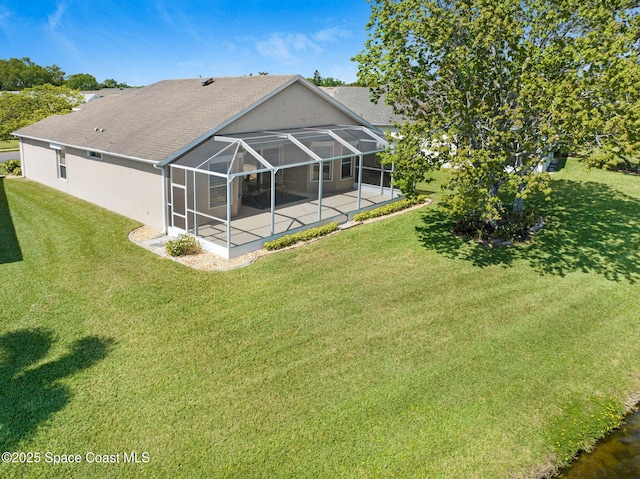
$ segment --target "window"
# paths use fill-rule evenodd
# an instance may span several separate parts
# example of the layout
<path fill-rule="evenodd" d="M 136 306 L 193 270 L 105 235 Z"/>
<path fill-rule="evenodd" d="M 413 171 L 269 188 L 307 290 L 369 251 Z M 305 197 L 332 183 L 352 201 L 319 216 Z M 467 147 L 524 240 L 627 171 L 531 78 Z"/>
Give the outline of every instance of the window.
<path fill-rule="evenodd" d="M 63 148 L 56 150 L 56 155 L 58 174 L 58 178 L 65 180 L 67 179 L 66 150 Z"/>
<path fill-rule="evenodd" d="M 87 154 L 87 156 L 91 158 L 98 159 L 102 160 L 103 158 L 102 154 L 97 152 L 92 151 L 88 151 Z"/>
<path fill-rule="evenodd" d="M 322 169 L 323 173 L 322 180 L 325 181 L 332 181 L 332 162 L 328 161 L 322 163 Z M 316 182 L 320 181 L 319 180 L 320 163 L 316 163 L 312 165 L 311 177 L 311 181 Z"/>
<path fill-rule="evenodd" d="M 213 208 L 217 206 L 226 205 L 227 201 L 227 179 L 224 177 L 209 175 L 209 208 Z M 227 162 L 221 163 L 213 163 L 209 164 L 209 171 L 218 173 L 227 174 L 229 166 Z"/>
<path fill-rule="evenodd" d="M 315 142 L 311 144 L 311 150 L 322 159 L 333 157 L 333 150 L 334 142 Z M 321 162 L 322 166 L 322 181 L 332 181 L 332 161 Z M 311 165 L 311 181 L 315 182 L 319 181 L 320 167 L 320 163 L 315 163 Z"/>
<path fill-rule="evenodd" d="M 341 179 L 345 179 L 352 178 L 353 176 L 353 158 L 343 158 L 341 162 Z"/>

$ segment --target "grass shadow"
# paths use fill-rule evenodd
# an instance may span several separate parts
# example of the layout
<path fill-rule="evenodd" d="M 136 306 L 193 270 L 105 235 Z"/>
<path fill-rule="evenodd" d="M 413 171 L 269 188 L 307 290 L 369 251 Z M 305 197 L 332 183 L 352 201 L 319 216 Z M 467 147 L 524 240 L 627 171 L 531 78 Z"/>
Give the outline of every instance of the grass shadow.
<path fill-rule="evenodd" d="M 525 260 L 535 270 L 542 274 L 564 275 L 576 271 L 597 273 L 612 281 L 626 280 L 635 283 L 640 279 L 640 200 L 601 183 L 593 182 L 578 182 L 564 179 L 553 181 L 552 202 L 545 205 L 543 211 L 546 224 L 531 243 L 520 246 L 501 248 L 490 248 L 458 239 L 450 233 L 451 221 L 438 209 L 427 210 L 423 215 L 423 224 L 415 229 L 423 246 L 451 258 L 469 261 L 479 267 L 494 265 L 510 266 L 515 260 Z"/>
<path fill-rule="evenodd" d="M 436 189 L 429 189 L 422 187 L 424 188 L 416 188 L 416 193 L 419 195 L 423 195 L 430 196 L 440 192 Z"/>
<path fill-rule="evenodd" d="M 52 333 L 38 329 L 25 329 L 6 333 L 0 337 L 0 451 L 15 451 L 18 445 L 35 432 L 38 426 L 47 420 L 55 413 L 63 409 L 70 400 L 71 394 L 70 389 L 56 382 L 91 366 L 106 356 L 112 344 L 111 340 L 90 336 L 81 339 L 73 343 L 68 353 L 56 360 L 43 363 L 53 343 Z"/>
<path fill-rule="evenodd" d="M 23 260 L 22 254 L 9 208 L 8 202 L 4 186 L 4 178 L 0 178 L 0 260 L 0 264 L 18 262 Z"/>
<path fill-rule="evenodd" d="M 422 246 L 452 259 L 460 259 L 472 262 L 475 266 L 484 267 L 495 265 L 509 266 L 517 256 L 513 248 L 491 248 L 472 241 L 467 241 L 455 236 L 451 233 L 452 222 L 448 215 L 438 208 L 426 209 L 422 216 L 422 225 L 415 228 Z"/>

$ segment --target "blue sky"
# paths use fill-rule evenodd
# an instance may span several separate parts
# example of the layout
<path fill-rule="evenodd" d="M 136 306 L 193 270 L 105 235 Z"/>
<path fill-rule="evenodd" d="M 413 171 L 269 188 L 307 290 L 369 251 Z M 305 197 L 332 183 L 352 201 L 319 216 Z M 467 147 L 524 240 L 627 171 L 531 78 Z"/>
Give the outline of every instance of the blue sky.
<path fill-rule="evenodd" d="M 271 74 L 299 73 L 308 78 L 317 69 L 323 77 L 336 77 L 348 83 L 356 80 L 357 66 L 349 59 L 363 49 L 366 38 L 366 24 L 370 15 L 370 6 L 365 0 L 279 1 L 222 0 L 216 1 L 168 0 L 0 0 L 0 59 L 28 57 L 41 66 L 56 64 L 67 74 L 90 73 L 100 82 L 109 77 L 136 87 L 165 79 L 247 75 L 265 71 Z"/>

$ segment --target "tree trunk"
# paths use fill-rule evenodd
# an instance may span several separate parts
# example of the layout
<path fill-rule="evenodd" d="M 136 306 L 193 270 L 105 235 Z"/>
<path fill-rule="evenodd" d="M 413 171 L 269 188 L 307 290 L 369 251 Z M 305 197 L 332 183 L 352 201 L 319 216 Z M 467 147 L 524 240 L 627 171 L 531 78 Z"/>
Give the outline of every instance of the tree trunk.
<path fill-rule="evenodd" d="M 514 198 L 513 209 L 513 213 L 517 214 L 521 214 L 523 212 L 524 208 L 524 199 L 519 197 Z"/>

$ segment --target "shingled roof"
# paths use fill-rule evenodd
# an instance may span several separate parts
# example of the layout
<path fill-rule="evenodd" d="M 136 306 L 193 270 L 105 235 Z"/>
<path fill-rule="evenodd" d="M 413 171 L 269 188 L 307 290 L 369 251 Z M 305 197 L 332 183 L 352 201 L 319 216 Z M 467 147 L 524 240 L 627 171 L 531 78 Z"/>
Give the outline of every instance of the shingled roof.
<path fill-rule="evenodd" d="M 80 110 L 64 115 L 55 115 L 14 132 L 15 136 L 34 139 L 141 160 L 157 162 L 165 160 L 209 133 L 226 124 L 294 82 L 303 79 L 298 75 L 263 75 L 255 76 L 215 78 L 211 83 L 205 85 L 202 79 L 166 80 L 129 92 L 125 95 L 111 95 L 83 105 Z"/>
<path fill-rule="evenodd" d="M 377 103 L 372 102 L 369 88 L 362 87 L 338 86 L 336 87 L 322 87 L 321 89 L 330 96 L 338 101 L 373 125 L 380 127 L 388 127 L 393 126 L 395 122 L 402 123 L 407 120 L 400 115 L 394 113 L 392 107 L 384 103 L 384 94 Z"/>

